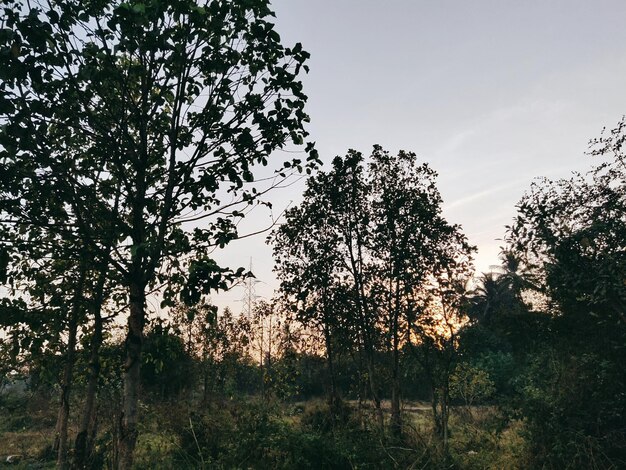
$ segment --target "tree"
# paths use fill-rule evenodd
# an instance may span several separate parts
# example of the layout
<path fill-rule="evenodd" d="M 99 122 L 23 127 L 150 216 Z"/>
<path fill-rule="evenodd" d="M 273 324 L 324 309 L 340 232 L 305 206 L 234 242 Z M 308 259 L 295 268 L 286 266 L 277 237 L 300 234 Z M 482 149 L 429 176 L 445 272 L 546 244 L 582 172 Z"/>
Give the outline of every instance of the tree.
<path fill-rule="evenodd" d="M 459 357 L 460 336 L 468 320 L 468 282 L 471 266 L 468 259 L 457 264 L 452 264 L 438 275 L 427 288 L 420 292 L 419 315 L 415 315 L 408 321 L 407 336 L 407 347 L 421 365 L 429 380 L 431 389 L 431 404 L 436 432 L 443 442 L 444 453 L 448 456 L 451 379 Z"/>
<path fill-rule="evenodd" d="M 384 421 L 381 403 L 382 390 L 376 367 L 376 354 L 380 347 L 383 326 L 380 317 L 381 311 L 378 307 L 372 286 L 375 279 L 374 263 L 371 256 L 373 239 L 372 189 L 371 174 L 368 174 L 364 158 L 360 152 L 349 150 L 344 158 L 336 157 L 333 161 L 333 170 L 329 173 L 328 193 L 332 206 L 332 215 L 328 224 L 336 230 L 339 242 L 335 249 L 341 260 L 339 275 L 344 281 L 344 286 L 339 286 L 342 302 L 335 302 L 337 312 L 343 313 L 342 329 L 347 331 L 341 336 L 352 339 L 352 343 L 357 345 L 359 356 L 359 383 L 365 377 L 376 411 L 379 429 L 383 429 Z"/>
<path fill-rule="evenodd" d="M 469 415 L 471 415 L 471 407 L 477 401 L 483 400 L 490 397 L 495 392 L 494 384 L 488 373 L 484 370 L 465 362 L 461 363 L 456 366 L 450 379 L 450 390 L 452 398 L 460 398 L 463 402 Z"/>
<path fill-rule="evenodd" d="M 198 362 L 202 379 L 203 395 L 203 403 L 207 405 L 209 401 L 211 386 L 211 375 L 219 342 L 228 340 L 222 337 L 223 333 L 219 327 L 217 307 L 204 300 L 192 306 L 178 304 L 171 309 L 172 324 L 183 340 L 188 355 L 195 357 Z"/>
<path fill-rule="evenodd" d="M 337 273 L 340 268 L 340 261 L 336 249 L 338 243 L 336 227 L 329 219 L 332 215 L 331 202 L 322 189 L 331 187 L 327 183 L 328 174 L 320 173 L 308 180 L 303 202 L 300 206 L 289 209 L 285 214 L 285 222 L 273 232 L 270 238 L 273 245 L 276 272 L 281 283 L 280 288 L 285 299 L 295 313 L 297 320 L 320 331 L 323 336 L 330 382 L 329 401 L 332 409 L 338 399 L 334 367 L 334 334 L 338 326 L 338 320 L 335 316 Z"/>
<path fill-rule="evenodd" d="M 435 173 L 425 164 L 419 165 L 415 154 L 401 151 L 397 156 L 392 155 L 375 145 L 367 167 L 361 154 L 352 150 L 343 158 L 334 158 L 330 172 L 321 172 L 309 179 L 303 203 L 287 212 L 284 224 L 276 231 L 274 239 L 277 268 L 283 292 L 303 302 L 301 308 L 302 314 L 322 325 L 326 338 L 328 362 L 332 370 L 332 330 L 344 330 L 344 337 L 353 337 L 365 360 L 369 384 L 381 428 L 383 423 L 379 386 L 374 365 L 376 352 L 384 343 L 391 356 L 392 428 L 396 434 L 400 434 L 400 350 L 407 337 L 408 325 L 419 313 L 418 295 L 431 287 L 433 277 L 439 281 L 452 272 L 457 275 L 470 269 L 472 248 L 456 225 L 450 225 L 441 215 L 441 198 L 435 184 Z"/>
<path fill-rule="evenodd" d="M 370 164 L 369 173 L 372 188 L 371 201 L 373 226 L 371 255 L 375 265 L 374 289 L 379 297 L 387 329 L 388 347 L 392 357 L 392 407 L 391 425 L 395 434 L 399 435 L 401 431 L 400 400 L 400 348 L 408 330 L 407 323 L 416 320 L 420 306 L 417 299 L 430 288 L 433 279 L 440 283 L 450 283 L 449 276 L 456 278 L 471 270 L 471 252 L 476 249 L 469 245 L 459 226 L 449 224 L 441 214 L 442 200 L 435 183 L 436 174 L 426 163 L 419 165 L 415 153 L 400 151 L 396 157 L 375 145 Z M 444 310 L 447 305 L 442 303 Z"/>
<path fill-rule="evenodd" d="M 626 158 L 623 147 L 626 136 L 626 122 L 623 118 L 616 128 L 592 142 L 591 154 L 604 160 L 586 174 L 574 174 L 571 178 L 557 181 L 542 180 L 534 184 L 518 205 L 518 216 L 508 232 L 508 244 L 524 261 L 545 298 L 543 310 L 548 320 L 546 327 L 541 332 L 546 339 L 531 359 L 526 395 L 521 407 L 528 418 L 535 457 L 544 465 L 605 468 L 618 467 L 624 464 L 624 436 L 623 417 L 626 412 L 626 401 L 622 392 L 625 385 L 623 371 L 626 349 L 626 283 Z"/>
<path fill-rule="evenodd" d="M 162 398 L 170 398 L 179 395 L 186 389 L 190 389 L 194 384 L 194 368 L 193 358 L 185 343 L 185 338 L 178 335 L 174 328 L 161 319 L 156 319 L 150 326 L 146 334 L 141 377 L 144 388 L 152 390 Z"/>
<path fill-rule="evenodd" d="M 78 248 L 60 240 L 55 243 L 45 244 L 43 248 L 39 246 L 29 246 L 28 242 L 17 233 L 12 236 L 12 267 L 7 273 L 7 278 L 10 282 L 10 292 L 13 297 L 21 300 L 22 306 L 4 312 L 2 323 L 4 332 L 12 338 L 15 348 L 14 356 L 26 353 L 35 364 L 37 355 L 44 353 L 56 354 L 61 367 L 58 382 L 60 389 L 60 399 L 53 448 L 57 453 L 57 465 L 63 469 L 66 464 L 70 402 L 77 351 L 79 328 L 85 321 L 87 308 L 93 288 L 94 274 L 87 255 L 77 256 Z"/>
<path fill-rule="evenodd" d="M 213 245 L 222 247 L 237 236 L 235 221 L 244 215 L 241 209 L 255 203 L 265 190 L 254 184 L 253 164 L 267 164 L 271 152 L 291 142 L 302 144 L 307 134 L 302 125 L 308 119 L 303 109 L 306 97 L 297 78 L 308 55 L 299 44 L 285 49 L 269 18 L 272 13 L 266 0 L 197 2 L 192 0 L 108 2 L 61 2 L 43 5 L 6 0 L 1 42 L 0 154 L 11 193 L 0 199 L 21 202 L 3 207 L 20 224 L 32 227 L 41 225 L 65 238 L 73 237 L 115 269 L 127 293 L 129 309 L 124 376 L 123 412 L 120 427 L 119 468 L 130 468 L 137 435 L 139 379 L 147 289 L 165 284 L 164 299 L 170 302 L 181 284 L 187 284 L 187 293 L 222 287 L 229 272 L 218 267 L 208 256 Z M 55 204 L 45 206 L 47 214 L 61 208 L 70 215 L 69 225 L 54 218 L 51 224 L 39 217 L 38 209 L 50 194 Z M 111 237 L 103 236 L 100 229 L 103 220 L 110 224 Z M 305 162 L 295 159 L 284 166 L 301 170 Z M 309 143 L 307 163 L 316 162 L 316 154 Z M 189 274 L 185 277 L 181 270 L 188 266 Z"/>
<path fill-rule="evenodd" d="M 360 370 L 360 375 L 366 378 L 377 414 L 379 427 L 383 427 L 380 386 L 375 369 L 375 355 L 380 337 L 378 313 L 370 293 L 372 266 L 369 256 L 371 239 L 369 184 L 362 154 L 351 149 L 344 158 L 336 157 L 332 163 L 332 169 L 309 178 L 302 204 L 287 211 L 284 224 L 273 235 L 275 262 L 283 293 L 295 303 L 299 320 L 319 328 L 323 335 L 330 381 L 330 397 L 331 410 L 339 409 L 335 368 L 336 349 L 342 339 L 344 348 L 350 343 L 356 347 L 366 370 Z"/>

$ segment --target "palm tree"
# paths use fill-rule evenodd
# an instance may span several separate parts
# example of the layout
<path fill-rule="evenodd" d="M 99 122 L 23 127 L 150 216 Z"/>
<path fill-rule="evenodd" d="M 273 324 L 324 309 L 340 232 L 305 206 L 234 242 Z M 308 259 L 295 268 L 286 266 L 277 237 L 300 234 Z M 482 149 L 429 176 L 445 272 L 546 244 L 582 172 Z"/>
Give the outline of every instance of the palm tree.
<path fill-rule="evenodd" d="M 480 322 L 489 322 L 493 319 L 494 315 L 501 312 L 511 305 L 514 295 L 510 281 L 506 275 L 493 272 L 482 273 L 480 277 L 478 286 L 474 289 L 472 299 L 472 309 L 475 319 Z"/>

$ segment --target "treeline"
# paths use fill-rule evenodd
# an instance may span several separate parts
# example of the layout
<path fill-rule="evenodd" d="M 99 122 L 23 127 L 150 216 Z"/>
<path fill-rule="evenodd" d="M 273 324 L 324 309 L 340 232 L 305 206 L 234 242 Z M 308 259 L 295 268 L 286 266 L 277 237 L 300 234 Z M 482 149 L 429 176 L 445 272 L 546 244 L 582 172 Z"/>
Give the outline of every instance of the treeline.
<path fill-rule="evenodd" d="M 590 172 L 559 181 L 537 180 L 518 205 L 518 214 L 506 233 L 501 267 L 475 277 L 472 265 L 473 250 L 459 228 L 443 219 L 434 172 L 406 151 L 393 156 L 377 146 L 367 159 L 355 150 L 334 160 L 330 169 L 310 177 L 302 203 L 286 212 L 284 223 L 270 235 L 280 283 L 279 295 L 270 302 L 256 302 L 251 316 L 220 312 L 204 297 L 171 306 L 167 317 L 154 317 L 145 328 L 141 370 L 146 439 L 161 435 L 157 444 L 140 441 L 138 465 L 236 468 L 240 459 L 255 468 L 345 468 L 364 466 L 406 468 L 415 463 L 432 468 L 620 468 L 625 462 L 624 338 L 626 200 L 623 120 L 616 129 L 594 141 L 591 154 L 601 160 Z M 71 464 L 93 467 L 115 465 L 124 385 L 119 373 L 125 363 L 123 338 L 110 322 L 97 351 L 97 385 L 93 385 L 93 322 L 85 322 L 76 336 L 73 377 L 67 379 L 69 334 L 60 330 L 57 344 L 45 337 L 38 348 L 20 346 L 42 340 L 41 331 L 19 323 L 5 329 L 12 340 L 3 343 L 5 378 L 21 373 L 37 393 L 59 393 L 58 423 L 68 423 L 69 407 L 66 384 L 70 383 L 83 410 L 74 419 L 75 436 Z M 229 442 L 247 439 L 247 444 L 233 447 Z M 319 453 L 330 457 L 321 463 L 315 457 Z M 84 438 L 85 415 L 91 417 Z M 97 405 L 91 388 L 100 391 Z"/>
<path fill-rule="evenodd" d="M 601 161 L 589 172 L 561 181 L 538 180 L 518 205 L 518 214 L 506 233 L 500 269 L 474 278 L 470 259 L 473 250 L 457 226 L 448 224 L 441 216 L 441 201 L 431 169 L 418 163 L 414 154 L 401 152 L 395 157 L 377 146 L 367 161 L 355 151 L 333 161 L 332 169 L 310 178 L 302 204 L 286 213 L 286 221 L 272 236 L 283 297 L 299 321 L 317 329 L 323 338 L 329 378 L 328 395 L 331 412 L 337 399 L 337 357 L 351 357 L 356 365 L 353 387 L 359 402 L 373 400 L 379 427 L 400 440 L 404 430 L 400 397 L 410 397 L 427 384 L 435 432 L 441 440 L 445 457 L 448 453 L 450 406 L 464 404 L 467 423 L 473 422 L 472 405 L 489 404 L 497 410 L 495 422 L 481 424 L 498 434 L 514 421 L 524 422 L 528 450 L 520 467 L 565 468 L 618 468 L 626 463 L 624 372 L 626 325 L 624 314 L 626 295 L 626 163 L 623 149 L 625 120 L 592 142 L 590 154 Z M 386 424 L 381 407 L 381 396 L 391 400 L 391 420 Z"/>
<path fill-rule="evenodd" d="M 334 159 L 328 171 L 317 171 L 320 161 L 306 130 L 305 96 L 300 78 L 309 55 L 300 44 L 285 48 L 272 22 L 268 0 L 198 2 L 191 0 L 39 3 L 5 0 L 0 27 L 0 280 L 1 373 L 4 382 L 27 379 L 31 401 L 3 395 L 5 435 L 26 439 L 19 406 L 42 418 L 47 444 L 39 457 L 63 468 L 133 467 L 268 468 L 619 468 L 626 465 L 626 399 L 623 368 L 626 352 L 626 200 L 625 121 L 592 142 L 593 170 L 562 181 L 537 180 L 517 206 L 518 214 L 505 234 L 501 269 L 477 276 L 471 263 L 474 250 L 461 229 L 444 218 L 434 171 L 409 151 L 393 155 L 376 145 L 368 158 L 355 151 Z M 301 204 L 290 209 L 270 236 L 281 290 L 269 303 L 258 303 L 251 318 L 218 311 L 209 302 L 211 292 L 227 289 L 253 273 L 220 267 L 210 255 L 240 237 L 238 223 L 252 208 L 268 204 L 263 195 L 302 171 L 311 175 Z M 292 145 L 305 147 L 293 160 L 275 163 L 274 152 Z M 256 166 L 273 167 L 261 178 Z M 54 406 L 51 426 L 45 412 Z"/>

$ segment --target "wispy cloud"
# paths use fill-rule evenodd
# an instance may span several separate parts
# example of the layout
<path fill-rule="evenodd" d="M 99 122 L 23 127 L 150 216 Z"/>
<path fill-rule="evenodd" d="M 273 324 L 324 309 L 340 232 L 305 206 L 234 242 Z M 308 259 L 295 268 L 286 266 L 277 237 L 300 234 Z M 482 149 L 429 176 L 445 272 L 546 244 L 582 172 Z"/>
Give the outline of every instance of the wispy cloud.
<path fill-rule="evenodd" d="M 477 128 L 469 128 L 458 132 L 446 141 L 443 146 L 437 150 L 437 153 L 443 155 L 455 152 L 460 149 L 461 149 L 463 145 L 477 133 Z"/>
<path fill-rule="evenodd" d="M 527 177 L 522 177 L 504 184 L 488 188 L 460 198 L 448 204 L 444 203 L 444 209 L 451 210 L 468 205 L 494 195 L 503 191 L 525 186 L 528 186 L 531 178 Z"/>

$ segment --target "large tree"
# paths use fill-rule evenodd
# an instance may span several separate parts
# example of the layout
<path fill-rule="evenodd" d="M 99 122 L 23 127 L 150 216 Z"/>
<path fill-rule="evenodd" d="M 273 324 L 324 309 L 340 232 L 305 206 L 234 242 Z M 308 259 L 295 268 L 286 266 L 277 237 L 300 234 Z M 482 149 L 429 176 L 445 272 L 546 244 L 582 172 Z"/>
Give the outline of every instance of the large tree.
<path fill-rule="evenodd" d="M 316 321 L 324 327 L 329 366 L 332 367 L 332 332 L 342 331 L 344 337 L 353 338 L 364 360 L 372 398 L 382 427 L 381 386 L 374 367 L 377 352 L 386 351 L 391 358 L 392 429 L 398 434 L 401 428 L 400 411 L 400 349 L 405 342 L 409 327 L 421 310 L 420 295 L 432 287 L 433 282 L 441 283 L 449 273 L 466 274 L 471 266 L 471 247 L 457 225 L 451 225 L 441 216 L 441 198 L 435 184 L 435 173 L 425 164 L 418 164 L 416 154 L 405 152 L 393 155 L 375 145 L 368 166 L 360 153 L 351 150 L 344 158 L 336 157 L 329 172 L 320 172 L 309 180 L 303 203 L 287 212 L 284 223 L 274 235 L 276 265 L 283 292 L 297 300 L 303 318 Z"/>
<path fill-rule="evenodd" d="M 398 435 L 401 429 L 400 394 L 401 371 L 400 366 L 400 350 L 409 329 L 407 323 L 414 323 L 424 309 L 419 300 L 434 285 L 440 288 L 463 276 L 467 277 L 471 269 L 471 254 L 474 249 L 468 242 L 459 225 L 452 225 L 442 216 L 442 198 L 436 186 L 436 172 L 425 163 L 419 163 L 415 153 L 401 151 L 395 156 L 375 145 L 369 169 L 372 190 L 371 197 L 372 214 L 370 218 L 373 223 L 371 253 L 375 266 L 374 290 L 377 294 L 387 330 L 387 344 L 391 357 L 392 394 L 391 398 L 392 430 Z M 448 307 L 448 302 L 442 302 L 442 312 Z"/>
<path fill-rule="evenodd" d="M 547 339 L 533 357 L 527 396 L 522 405 L 528 419 L 535 456 L 542 464 L 555 467 L 616 468 L 624 465 L 626 430 L 623 417 L 626 413 L 623 366 L 626 355 L 626 157 L 624 149 L 626 138 L 626 121 L 622 120 L 616 128 L 593 141 L 592 154 L 601 161 L 587 174 L 574 174 L 571 178 L 555 181 L 544 179 L 534 184 L 518 205 L 518 214 L 508 233 L 510 248 L 524 260 L 543 296 L 541 308 L 547 315 L 547 326 L 542 333 Z"/>
<path fill-rule="evenodd" d="M 237 237 L 235 224 L 245 206 L 253 204 L 264 191 L 254 184 L 252 166 L 267 163 L 271 152 L 291 141 L 300 145 L 306 137 L 304 104 L 306 97 L 297 78 L 308 55 L 298 43 L 292 48 L 284 47 L 269 18 L 273 15 L 266 0 L 201 2 L 192 0 L 28 2 L 5 0 L 0 41 L 0 123 L 0 156 L 3 166 L 3 210 L 12 222 L 81 241 L 94 255 L 116 270 L 126 291 L 129 308 L 122 416 L 120 420 L 119 468 L 130 468 L 137 435 L 139 376 L 147 289 L 166 283 L 165 299 L 171 299 L 176 286 L 187 282 L 187 292 L 222 286 L 225 272 L 208 258 L 208 251 Z M 304 162 L 297 158 L 286 165 L 301 170 Z M 307 162 L 317 159 L 309 144 Z M 180 275 L 182 267 L 189 267 L 189 276 Z M 109 229 L 102 232 L 103 220 Z"/>

